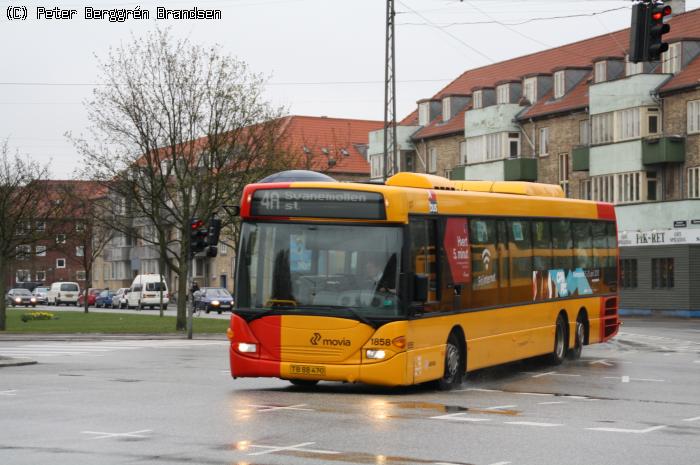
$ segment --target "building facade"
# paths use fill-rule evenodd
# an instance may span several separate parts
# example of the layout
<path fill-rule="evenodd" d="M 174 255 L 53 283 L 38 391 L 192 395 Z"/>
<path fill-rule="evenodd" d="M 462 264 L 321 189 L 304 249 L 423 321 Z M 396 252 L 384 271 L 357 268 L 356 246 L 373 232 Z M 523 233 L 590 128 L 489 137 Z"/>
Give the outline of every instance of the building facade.
<path fill-rule="evenodd" d="M 700 254 L 700 10 L 683 12 L 683 2 L 675 2 L 675 14 L 670 20 L 669 49 L 658 63 L 635 63 L 627 62 L 628 29 L 468 71 L 430 98 L 418 101 L 416 111 L 400 122 L 405 134 L 401 144 L 402 150 L 414 152 L 420 161 L 413 170 L 467 180 L 533 181 L 560 185 L 568 197 L 614 203 L 617 211 L 621 262 L 621 309 L 636 312 L 669 311 L 700 315 L 700 296 L 692 284 Z M 381 153 L 380 147 L 370 144 L 370 154 Z M 459 104 L 450 98 L 459 94 Z"/>

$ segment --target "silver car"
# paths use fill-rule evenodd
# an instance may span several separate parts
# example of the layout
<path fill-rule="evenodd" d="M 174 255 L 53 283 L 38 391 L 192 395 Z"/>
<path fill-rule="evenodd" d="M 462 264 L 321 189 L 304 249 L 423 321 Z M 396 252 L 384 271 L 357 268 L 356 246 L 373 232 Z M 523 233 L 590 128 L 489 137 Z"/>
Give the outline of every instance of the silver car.
<path fill-rule="evenodd" d="M 119 288 L 115 294 L 112 299 L 112 303 L 111 307 L 114 309 L 117 308 L 122 309 L 127 307 L 127 295 L 130 288 Z"/>
<path fill-rule="evenodd" d="M 30 306 L 35 307 L 37 303 L 36 299 L 31 293 L 28 289 L 16 288 L 9 291 L 6 296 L 6 302 L 8 306 L 12 305 L 17 306 L 21 305 L 29 307 Z"/>
<path fill-rule="evenodd" d="M 47 294 L 50 288 L 46 287 L 37 287 L 32 291 L 32 295 L 36 298 L 36 303 L 45 305 L 48 303 Z"/>

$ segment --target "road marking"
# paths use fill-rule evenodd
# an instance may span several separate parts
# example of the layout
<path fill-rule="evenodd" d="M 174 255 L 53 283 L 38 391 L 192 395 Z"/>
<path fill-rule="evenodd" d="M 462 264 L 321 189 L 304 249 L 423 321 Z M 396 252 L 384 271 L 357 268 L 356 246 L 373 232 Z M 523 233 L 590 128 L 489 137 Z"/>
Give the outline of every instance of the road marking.
<path fill-rule="evenodd" d="M 695 363 L 700 364 L 700 360 L 697 360 L 693 361 L 693 363 Z"/>
<path fill-rule="evenodd" d="M 546 372 L 537 374 L 532 376 L 532 378 L 537 378 L 542 377 L 548 375 L 554 374 L 556 372 L 552 371 L 549 371 L 551 372 Z"/>
<path fill-rule="evenodd" d="M 630 379 L 630 377 L 628 376 L 622 376 L 621 382 L 624 383 L 629 383 Z"/>
<path fill-rule="evenodd" d="M 681 421 L 692 422 L 700 420 L 700 416 L 697 417 L 684 419 Z"/>
<path fill-rule="evenodd" d="M 667 427 L 667 425 L 660 425 L 644 429 L 638 430 L 631 429 L 611 428 L 602 427 L 590 428 L 585 428 L 588 430 L 598 431 L 613 432 L 625 433 L 638 434 L 643 434 L 662 429 Z"/>
<path fill-rule="evenodd" d="M 502 461 L 504 462 L 499 462 L 491 464 L 489 465 L 507 465 L 513 463 L 508 461 Z"/>
<path fill-rule="evenodd" d="M 612 366 L 614 365 L 606 360 L 608 359 L 600 359 L 602 360 L 598 360 L 589 362 L 590 366 L 591 365 L 599 364 L 607 366 Z"/>
<path fill-rule="evenodd" d="M 11 390 L 0 391 L 0 395 L 5 396 L 15 396 L 17 391 L 18 390 L 13 389 Z"/>
<path fill-rule="evenodd" d="M 654 382 L 665 382 L 665 380 L 659 379 L 636 378 L 632 378 L 628 376 L 623 376 L 621 377 L 603 377 L 606 379 L 620 379 L 622 383 L 628 383 L 631 381 L 635 381 Z"/>
<path fill-rule="evenodd" d="M 513 421 L 509 422 L 504 422 L 505 424 L 520 425 L 525 426 L 546 427 L 554 427 L 563 426 L 563 424 L 545 423 L 536 422 L 522 421 Z"/>
<path fill-rule="evenodd" d="M 124 433 L 113 433 L 90 431 L 82 431 L 83 434 L 92 434 L 99 435 L 90 439 L 94 439 L 102 439 L 120 437 L 143 438 L 148 437 L 142 434 L 144 433 L 153 432 L 149 429 L 145 429 L 147 430 L 142 430 Z"/>
<path fill-rule="evenodd" d="M 486 408 L 483 410 L 494 410 L 511 409 L 517 407 L 517 405 L 505 405 L 501 406 L 495 406 Z"/>
<path fill-rule="evenodd" d="M 543 393 L 523 392 L 516 392 L 513 394 L 528 395 L 533 396 L 552 397 L 555 395 L 547 393 Z"/>
<path fill-rule="evenodd" d="M 466 417 L 464 412 L 457 413 L 443 415 L 430 417 L 431 419 L 448 420 L 454 421 L 473 422 L 478 422 L 489 421 L 489 419 L 480 418 Z"/>
<path fill-rule="evenodd" d="M 309 411 L 313 411 L 313 409 L 307 408 L 301 408 L 308 404 L 299 404 L 288 406 L 261 405 L 250 404 L 247 406 L 256 408 L 258 412 L 266 412 L 280 410 L 286 410 Z"/>
<path fill-rule="evenodd" d="M 266 449 L 261 451 L 247 454 L 250 456 L 256 456 L 285 451 L 297 451 L 331 455 L 340 454 L 340 452 L 323 450 L 308 449 L 305 447 L 315 444 L 315 442 L 306 442 L 290 446 L 270 446 L 250 444 L 246 447 Z"/>
<path fill-rule="evenodd" d="M 540 405 L 550 405 L 561 404 L 565 404 L 565 402 L 559 401 L 550 401 L 548 402 L 541 402 L 537 404 Z"/>
<path fill-rule="evenodd" d="M 468 389 L 455 390 L 451 392 L 464 392 L 468 391 L 479 392 L 504 392 L 501 390 L 494 389 L 474 388 L 466 388 Z"/>

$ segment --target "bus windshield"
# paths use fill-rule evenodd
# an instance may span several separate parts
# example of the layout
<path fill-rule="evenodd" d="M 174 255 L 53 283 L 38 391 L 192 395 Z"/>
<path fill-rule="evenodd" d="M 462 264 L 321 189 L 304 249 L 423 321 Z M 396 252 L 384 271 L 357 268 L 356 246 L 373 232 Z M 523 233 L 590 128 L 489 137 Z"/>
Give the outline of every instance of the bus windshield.
<path fill-rule="evenodd" d="M 399 317 L 402 311 L 397 292 L 402 236 L 402 228 L 393 226 L 345 225 L 245 222 L 241 232 L 241 253 L 238 271 L 238 309 L 257 311 L 279 310 L 288 313 L 317 313 L 362 319 Z"/>

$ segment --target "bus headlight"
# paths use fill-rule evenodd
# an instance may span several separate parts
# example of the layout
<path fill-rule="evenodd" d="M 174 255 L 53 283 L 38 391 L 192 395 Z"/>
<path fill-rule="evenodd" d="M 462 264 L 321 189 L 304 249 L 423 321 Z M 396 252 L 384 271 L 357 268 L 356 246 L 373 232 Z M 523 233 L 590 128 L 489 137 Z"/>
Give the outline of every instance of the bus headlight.
<path fill-rule="evenodd" d="M 384 350 L 383 350 L 370 349 L 366 350 L 366 357 L 369 359 L 380 360 L 385 358 L 386 354 Z"/>
<path fill-rule="evenodd" d="M 257 351 L 257 344 L 251 343 L 244 343 L 242 342 L 238 344 L 238 351 L 242 353 L 256 353 Z"/>

